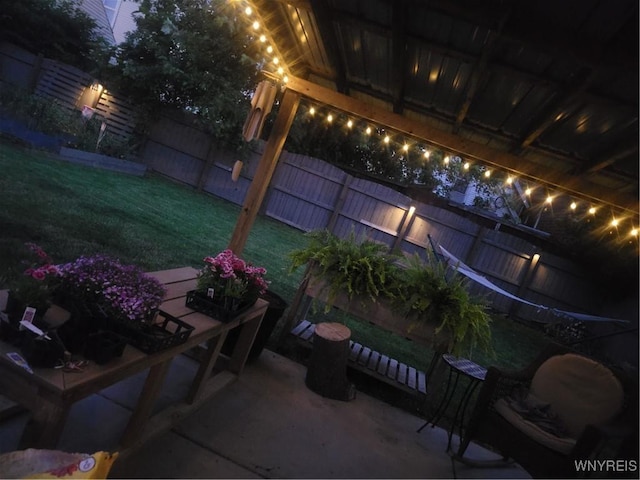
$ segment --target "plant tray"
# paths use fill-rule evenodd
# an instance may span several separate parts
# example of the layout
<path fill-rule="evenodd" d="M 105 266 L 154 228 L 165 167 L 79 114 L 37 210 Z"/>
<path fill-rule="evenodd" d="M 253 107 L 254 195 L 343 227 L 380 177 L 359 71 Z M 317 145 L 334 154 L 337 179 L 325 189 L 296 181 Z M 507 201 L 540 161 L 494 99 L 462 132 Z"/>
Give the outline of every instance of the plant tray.
<path fill-rule="evenodd" d="M 161 310 L 159 310 L 154 314 L 152 323 L 144 323 L 136 324 L 118 321 L 113 322 L 114 331 L 126 338 L 127 343 L 148 354 L 154 353 L 183 343 L 187 340 L 194 329 L 194 327 L 181 320 Z"/>
<path fill-rule="evenodd" d="M 107 330 L 103 330 L 89 335 L 86 342 L 84 353 L 85 358 L 92 360 L 98 365 L 102 365 L 107 363 L 111 360 L 122 356 L 126 343 L 126 339 L 117 333 Z"/>
<path fill-rule="evenodd" d="M 187 293 L 185 303 L 187 307 L 211 317 L 224 323 L 227 323 L 231 321 L 236 317 L 251 308 L 255 303 L 257 299 L 250 300 L 239 304 L 232 310 L 224 308 L 225 307 L 198 291 L 193 290 L 188 292 Z"/>

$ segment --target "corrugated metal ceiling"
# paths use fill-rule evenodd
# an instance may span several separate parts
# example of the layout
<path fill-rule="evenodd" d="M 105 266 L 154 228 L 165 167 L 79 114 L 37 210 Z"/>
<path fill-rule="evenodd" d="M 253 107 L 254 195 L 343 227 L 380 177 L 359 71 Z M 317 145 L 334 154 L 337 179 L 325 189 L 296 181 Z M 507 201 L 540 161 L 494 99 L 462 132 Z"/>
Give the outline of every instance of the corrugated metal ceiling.
<path fill-rule="evenodd" d="M 255 4 L 272 32 L 276 32 L 286 61 L 293 74 L 326 85 L 353 97 L 377 99 L 394 111 L 468 139 L 514 153 L 539 164 L 542 178 L 548 168 L 582 177 L 593 183 L 627 194 L 637 215 L 638 181 L 638 0 L 542 0 L 523 2 L 500 0 L 428 0 L 255 0 Z"/>

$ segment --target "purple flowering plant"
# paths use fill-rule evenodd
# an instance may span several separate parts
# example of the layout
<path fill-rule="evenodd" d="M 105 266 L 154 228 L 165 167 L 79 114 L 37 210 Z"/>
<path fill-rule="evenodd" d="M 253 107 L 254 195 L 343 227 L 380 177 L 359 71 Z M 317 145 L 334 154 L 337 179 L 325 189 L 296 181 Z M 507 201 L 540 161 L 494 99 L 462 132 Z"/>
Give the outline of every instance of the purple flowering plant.
<path fill-rule="evenodd" d="M 57 284 L 57 276 L 59 272 L 57 266 L 53 264 L 52 260 L 49 256 L 41 247 L 34 243 L 29 242 L 25 244 L 27 252 L 26 257 L 21 262 L 21 271 L 15 277 L 15 281 L 10 285 L 11 294 L 21 305 L 34 307 L 41 315 L 52 304 L 52 297 Z"/>
<path fill-rule="evenodd" d="M 265 293 L 268 288 L 269 283 L 264 277 L 267 272 L 265 268 L 251 265 L 227 249 L 214 256 L 208 256 L 203 259 L 205 264 L 198 274 L 197 291 L 208 294 L 210 288 L 214 290 L 214 297 L 226 297 L 240 299 L 256 299 L 261 294 Z"/>
<path fill-rule="evenodd" d="M 74 261 L 60 266 L 61 291 L 74 298 L 87 302 L 92 302 L 100 306 L 109 314 L 114 315 L 124 320 L 137 321 L 144 321 L 161 303 L 166 292 L 164 286 L 156 279 L 144 273 L 137 265 L 124 265 L 118 260 L 106 255 L 81 256 Z"/>

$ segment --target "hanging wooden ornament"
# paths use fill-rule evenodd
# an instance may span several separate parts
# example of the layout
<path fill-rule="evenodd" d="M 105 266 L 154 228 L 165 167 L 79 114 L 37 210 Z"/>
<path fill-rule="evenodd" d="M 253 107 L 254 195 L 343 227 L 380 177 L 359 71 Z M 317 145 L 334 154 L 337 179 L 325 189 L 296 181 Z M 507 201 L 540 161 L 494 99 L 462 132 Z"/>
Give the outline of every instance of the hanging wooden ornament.
<path fill-rule="evenodd" d="M 238 179 L 243 166 L 243 161 L 239 160 L 237 160 L 234 164 L 231 177 L 233 182 L 237 182 Z"/>

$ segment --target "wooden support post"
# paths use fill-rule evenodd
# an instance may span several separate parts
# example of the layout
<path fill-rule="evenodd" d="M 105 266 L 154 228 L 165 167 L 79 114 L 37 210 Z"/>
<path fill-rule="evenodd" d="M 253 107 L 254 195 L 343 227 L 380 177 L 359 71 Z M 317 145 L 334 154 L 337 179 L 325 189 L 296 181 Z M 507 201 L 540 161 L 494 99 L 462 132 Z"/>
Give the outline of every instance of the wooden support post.
<path fill-rule="evenodd" d="M 326 322 L 316 326 L 313 338 L 313 348 L 306 376 L 305 382 L 308 388 L 321 395 L 333 399 L 347 401 L 355 398 L 355 387 L 349 381 L 346 375 L 347 363 L 350 351 L 349 344 L 351 333 L 347 327 L 340 323 Z"/>
<path fill-rule="evenodd" d="M 241 255 L 246 243 L 248 236 L 265 196 L 281 152 L 297 110 L 301 95 L 290 90 L 286 90 L 283 97 L 274 125 L 253 179 L 247 192 L 244 203 L 228 246 L 236 255 Z"/>

